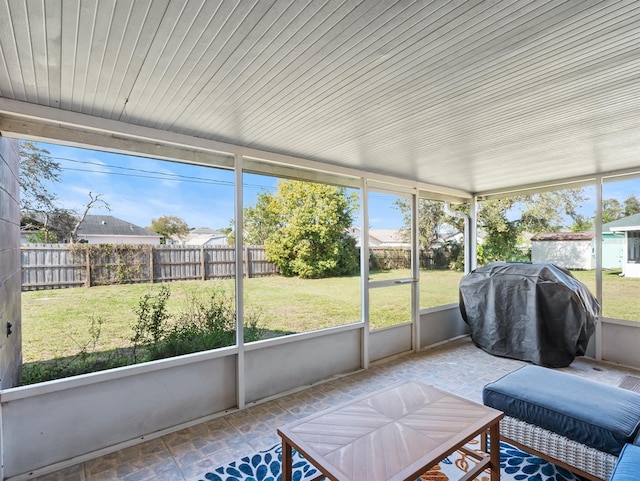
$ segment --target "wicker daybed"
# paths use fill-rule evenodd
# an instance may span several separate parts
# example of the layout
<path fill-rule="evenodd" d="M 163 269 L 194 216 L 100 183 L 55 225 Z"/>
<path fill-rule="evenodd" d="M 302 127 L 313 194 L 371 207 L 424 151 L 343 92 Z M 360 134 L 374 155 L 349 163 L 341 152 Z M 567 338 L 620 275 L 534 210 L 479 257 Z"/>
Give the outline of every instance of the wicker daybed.
<path fill-rule="evenodd" d="M 623 450 L 628 445 L 640 445 L 640 394 L 559 371 L 536 366 L 525 366 L 486 386 L 483 391 L 483 403 L 507 414 L 500 424 L 501 440 L 563 467 L 592 481 L 610 480 Z M 640 451 L 639 446 L 632 446 L 628 461 Z"/>

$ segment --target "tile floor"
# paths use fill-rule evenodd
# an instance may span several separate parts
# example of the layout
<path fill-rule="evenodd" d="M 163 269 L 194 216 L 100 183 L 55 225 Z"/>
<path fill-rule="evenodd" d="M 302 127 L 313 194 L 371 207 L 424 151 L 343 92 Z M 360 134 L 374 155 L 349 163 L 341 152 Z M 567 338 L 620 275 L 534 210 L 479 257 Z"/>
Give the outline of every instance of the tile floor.
<path fill-rule="evenodd" d="M 115 480 L 138 481 L 191 481 L 204 480 L 204 474 L 221 465 L 259 450 L 270 448 L 281 441 L 275 432 L 278 427 L 291 421 L 348 400 L 396 381 L 411 379 L 430 384 L 480 402 L 482 386 L 521 366 L 524 362 L 491 356 L 474 346 L 467 337 L 435 348 L 373 363 L 369 369 L 325 383 L 264 403 L 110 454 L 35 479 L 39 481 L 100 481 Z M 628 373 L 639 374 L 630 370 L 577 357 L 573 364 L 564 370 L 616 386 Z"/>

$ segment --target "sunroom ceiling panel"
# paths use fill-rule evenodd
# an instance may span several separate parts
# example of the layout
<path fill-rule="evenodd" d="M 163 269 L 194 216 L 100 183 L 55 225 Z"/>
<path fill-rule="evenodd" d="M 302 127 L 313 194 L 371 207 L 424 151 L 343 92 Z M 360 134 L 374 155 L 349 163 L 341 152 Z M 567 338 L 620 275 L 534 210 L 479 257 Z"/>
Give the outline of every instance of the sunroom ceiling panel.
<path fill-rule="evenodd" d="M 541 0 L 469 1 L 287 0 L 50 0 L 39 2 L 0 0 L 0 96 L 119 121 L 400 177 L 477 192 L 492 191 L 510 186 L 640 167 L 640 132 L 638 79 L 640 75 L 640 3 L 634 0 L 579 1 Z"/>
<path fill-rule="evenodd" d="M 162 127 L 171 127 L 180 132 L 189 134 L 214 131 L 225 132 L 224 128 L 218 130 L 202 126 L 210 124 L 211 117 L 222 118 L 227 109 L 236 110 L 246 109 L 252 105 L 253 98 L 245 92 L 240 95 L 236 93 L 240 84 L 259 82 L 266 72 L 278 67 L 284 61 L 297 58 L 300 45 L 310 45 L 321 36 L 320 32 L 328 27 L 334 19 L 342 14 L 341 2 L 334 1 L 324 5 L 320 2 L 313 2 L 306 6 L 304 2 L 276 2 L 272 5 L 262 1 L 247 13 L 235 9 L 221 16 L 226 21 L 216 29 L 216 38 L 223 38 L 207 48 L 202 59 L 192 53 L 195 75 L 190 74 L 186 79 L 178 79 L 185 84 L 173 89 L 177 94 L 175 102 L 167 102 L 154 111 L 155 118 L 162 121 Z M 300 31 L 303 25 L 318 32 L 314 35 Z"/>

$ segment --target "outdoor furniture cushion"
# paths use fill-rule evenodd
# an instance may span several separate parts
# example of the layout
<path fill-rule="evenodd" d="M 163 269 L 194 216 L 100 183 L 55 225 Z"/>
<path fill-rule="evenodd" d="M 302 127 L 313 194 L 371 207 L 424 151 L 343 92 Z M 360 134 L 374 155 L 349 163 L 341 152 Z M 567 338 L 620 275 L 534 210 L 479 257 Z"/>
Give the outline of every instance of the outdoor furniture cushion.
<path fill-rule="evenodd" d="M 618 461 L 610 479 L 610 481 L 637 481 L 640 474 L 640 446 L 629 444 L 624 446 Z"/>
<path fill-rule="evenodd" d="M 484 404 L 502 411 L 507 415 L 541 427 L 601 451 L 618 456 L 625 444 L 633 442 L 640 428 L 640 395 L 631 391 L 607 385 L 566 373 L 536 366 L 525 366 L 484 387 L 483 394 Z"/>

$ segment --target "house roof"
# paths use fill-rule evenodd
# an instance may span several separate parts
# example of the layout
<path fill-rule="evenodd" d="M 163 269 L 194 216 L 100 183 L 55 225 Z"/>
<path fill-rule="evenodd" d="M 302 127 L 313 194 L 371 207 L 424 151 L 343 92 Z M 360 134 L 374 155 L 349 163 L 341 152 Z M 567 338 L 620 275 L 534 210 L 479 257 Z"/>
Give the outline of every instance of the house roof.
<path fill-rule="evenodd" d="M 198 227 L 200 228 L 195 228 L 189 231 L 189 235 L 224 235 L 224 234 L 217 230 L 212 229 L 207 227 Z"/>
<path fill-rule="evenodd" d="M 531 241 L 588 241 L 592 240 L 595 236 L 595 232 L 558 232 L 556 233 L 545 233 L 537 234 L 531 237 Z"/>
<path fill-rule="evenodd" d="M 402 230 L 396 229 L 369 229 L 369 235 L 383 243 L 388 244 L 408 244 L 410 241 L 402 236 Z"/>
<path fill-rule="evenodd" d="M 640 115 L 638 44 L 640 2 L 608 0 L 597 2 L 542 0 L 481 2 L 345 0 L 338 2 L 297 2 L 290 0 L 224 3 L 175 0 L 143 0 L 109 3 L 87 0 L 79 8 L 62 8 L 63 0 L 53 0 L 13 9 L 10 2 L 0 2 L 0 134 L 81 144 L 205 164 L 215 155 L 224 154 L 228 163 L 234 154 L 286 164 L 294 156 L 300 165 L 352 172 L 422 183 L 445 193 L 490 195 L 514 188 L 589 179 L 601 173 L 637 172 L 640 168 Z"/>
<path fill-rule="evenodd" d="M 602 226 L 603 233 L 613 232 L 616 228 L 622 228 L 636 226 L 640 225 L 640 213 L 638 213 L 608 223 Z"/>
<path fill-rule="evenodd" d="M 215 235 L 209 235 L 203 234 L 205 235 L 198 235 L 190 237 L 185 238 L 184 243 L 187 245 L 191 245 L 195 246 L 202 245 L 207 245 L 208 242 L 214 239 L 226 238 L 223 234 Z"/>
<path fill-rule="evenodd" d="M 183 242 L 188 245 L 206 245 L 210 241 L 214 239 L 219 239 L 228 237 L 227 235 L 219 231 L 209 228 L 203 227 L 191 230 L 188 235 L 182 238 Z"/>
<path fill-rule="evenodd" d="M 161 235 L 143 228 L 121 219 L 108 215 L 87 215 L 85 219 L 79 226 L 77 234 L 80 236 L 94 235 L 117 236 L 151 236 L 160 238 Z"/>

